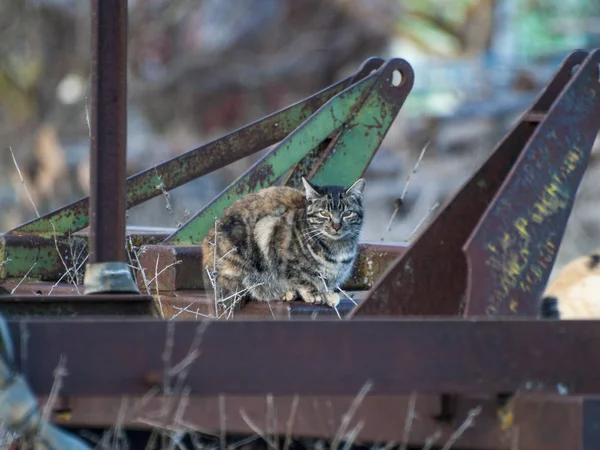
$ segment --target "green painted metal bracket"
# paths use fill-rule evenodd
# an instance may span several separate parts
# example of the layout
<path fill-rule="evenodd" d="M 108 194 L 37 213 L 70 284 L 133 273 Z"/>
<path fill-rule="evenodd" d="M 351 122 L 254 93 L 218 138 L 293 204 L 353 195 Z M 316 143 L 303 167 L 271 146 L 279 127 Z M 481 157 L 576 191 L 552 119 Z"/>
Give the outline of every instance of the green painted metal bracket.
<path fill-rule="evenodd" d="M 344 131 L 340 129 L 335 131 L 319 145 L 312 149 L 283 177 L 278 182 L 278 184 L 300 188 L 302 185 L 301 178 L 305 177 L 310 180 L 310 172 L 323 163 L 331 154 L 334 148 L 336 142 Z M 372 58 L 364 63 L 352 79 L 352 83 L 356 83 L 366 76 L 377 70 L 383 65 L 385 61 L 379 58 Z"/>
<path fill-rule="evenodd" d="M 127 209 L 138 205 L 197 178 L 257 152 L 282 140 L 299 126 L 325 103 L 353 83 L 356 78 L 366 76 L 364 68 L 382 61 L 378 58 L 369 58 L 357 73 L 297 103 L 235 131 L 225 136 L 130 177 L 127 180 Z M 64 237 L 83 229 L 89 225 L 89 196 L 22 225 L 5 234 L 10 235 L 36 235 L 44 237 Z"/>
<path fill-rule="evenodd" d="M 320 165 L 319 177 L 330 182 L 340 183 L 352 181 L 364 171 L 378 147 L 411 88 L 414 76 L 409 64 L 405 60 L 391 59 L 379 70 L 358 83 L 348 88 L 329 101 L 274 149 L 266 155 L 178 230 L 165 240 L 165 244 L 182 245 L 199 245 L 217 217 L 238 198 L 272 184 L 306 156 L 310 151 L 339 129 L 341 133 L 326 163 Z M 346 167 L 343 158 L 352 158 L 352 163 Z M 349 175 L 340 177 L 345 168 L 349 168 Z M 401 81 L 394 85 L 396 78 Z"/>

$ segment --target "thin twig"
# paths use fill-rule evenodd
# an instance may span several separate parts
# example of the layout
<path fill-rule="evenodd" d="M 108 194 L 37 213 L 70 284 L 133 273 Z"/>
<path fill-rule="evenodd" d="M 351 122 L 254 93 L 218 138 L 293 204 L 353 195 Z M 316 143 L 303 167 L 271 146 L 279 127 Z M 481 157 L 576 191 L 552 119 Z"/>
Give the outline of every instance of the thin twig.
<path fill-rule="evenodd" d="M 440 430 L 439 429 L 435 431 L 435 433 L 426 439 L 425 444 L 422 450 L 431 450 L 436 441 L 440 438 L 442 434 Z"/>
<path fill-rule="evenodd" d="M 52 221 L 49 221 L 53 229 L 53 235 L 54 245 L 58 255 L 66 271 L 69 273 L 70 269 L 66 263 L 60 251 L 58 244 L 58 240 L 56 231 L 56 227 Z M 76 290 L 79 295 L 81 294 L 78 286 L 75 279 L 71 277 L 72 284 L 73 284 Z"/>
<path fill-rule="evenodd" d="M 18 165 L 16 158 L 12 149 L 13 148 L 9 146 L 9 150 L 11 154 L 13 161 L 19 176 L 22 184 L 31 204 L 33 207 L 36 214 L 39 219 L 40 216 L 39 212 L 38 210 L 28 189 L 28 188 L 21 171 Z"/>
<path fill-rule="evenodd" d="M 400 208 L 404 203 L 404 199 L 408 191 L 409 186 L 421 163 L 425 153 L 431 141 L 428 141 L 426 145 L 423 148 L 416 163 L 410 173 L 405 183 L 401 196 L 397 199 L 395 208 L 390 219 L 386 228 L 386 230 L 388 233 L 391 229 L 392 224 Z"/>
<path fill-rule="evenodd" d="M 14 294 L 14 293 L 28 276 L 35 266 L 36 266 L 37 262 L 34 262 L 34 263 L 31 267 L 27 272 L 17 284 L 11 291 L 11 295 Z"/>
<path fill-rule="evenodd" d="M 402 450 L 407 450 L 408 446 L 409 436 L 413 421 L 415 417 L 415 407 L 417 394 L 413 392 L 409 398 L 409 403 L 407 413 L 405 420 L 402 444 L 400 448 Z"/>
<path fill-rule="evenodd" d="M 59 362 L 54 371 L 54 379 L 48 399 L 43 409 L 42 414 L 41 424 L 42 427 L 47 423 L 59 393 L 63 385 L 63 379 L 68 373 L 66 369 L 66 357 L 61 354 L 59 358 Z"/>
<path fill-rule="evenodd" d="M 225 450 L 226 446 L 226 413 L 225 396 L 221 394 L 219 397 L 219 406 L 220 428 L 220 448 Z"/>
<path fill-rule="evenodd" d="M 473 423 L 476 417 L 481 413 L 482 408 L 481 404 L 468 412 L 468 416 L 460 426 L 450 437 L 447 442 L 441 450 L 450 450 L 454 444 L 464 433 Z"/>
<path fill-rule="evenodd" d="M 407 239 L 409 241 L 420 229 L 426 221 L 438 207 L 440 202 L 436 202 L 433 206 L 430 207 L 426 215 L 421 220 L 413 230 Z"/>
<path fill-rule="evenodd" d="M 240 409 L 239 411 L 242 418 L 253 432 L 265 441 L 270 448 L 270 443 L 265 434 L 263 430 L 262 430 L 253 422 L 252 422 L 243 409 Z"/>
<path fill-rule="evenodd" d="M 342 289 L 339 287 L 336 288 L 348 299 L 356 306 L 357 304 L 357 302 L 351 297 Z"/>
<path fill-rule="evenodd" d="M 292 434 L 292 429 L 299 403 L 299 397 L 296 393 L 293 398 L 291 407 L 290 411 L 290 415 L 286 424 L 286 433 L 283 450 L 289 450 L 291 444 Z"/>
<path fill-rule="evenodd" d="M 343 415 L 339 428 L 331 445 L 331 449 L 336 450 L 339 446 L 339 444 L 344 435 L 345 435 L 349 425 L 357 410 L 366 396 L 373 386 L 373 382 L 369 379 L 363 386 L 355 398 L 354 398 L 348 411 Z"/>

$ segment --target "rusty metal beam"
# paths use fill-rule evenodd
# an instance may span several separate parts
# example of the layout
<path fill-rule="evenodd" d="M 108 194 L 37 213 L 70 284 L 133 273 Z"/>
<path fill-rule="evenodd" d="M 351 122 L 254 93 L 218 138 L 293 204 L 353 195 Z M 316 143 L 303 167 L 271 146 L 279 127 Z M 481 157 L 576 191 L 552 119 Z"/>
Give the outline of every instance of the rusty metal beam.
<path fill-rule="evenodd" d="M 468 283 L 465 315 L 537 315 L 539 308 L 538 300 L 542 295 L 554 264 L 581 179 L 587 166 L 592 147 L 600 129 L 600 84 L 599 79 L 600 49 L 589 55 L 552 105 L 538 103 L 530 110 L 530 114 L 545 115 L 478 225 L 464 246 L 468 265 Z"/>
<path fill-rule="evenodd" d="M 153 290 L 157 285 L 160 291 L 191 290 L 197 290 L 204 289 L 201 271 L 197 270 L 202 260 L 202 251 L 200 246 L 182 246 L 158 244 L 144 246 L 139 257 L 141 266 L 144 271 L 144 277 L 138 272 L 138 284 L 142 290 L 148 280 L 155 280 L 152 285 Z M 362 290 L 370 288 L 388 266 L 400 256 L 409 246 L 405 243 L 394 243 L 386 244 L 378 242 L 360 242 L 359 247 L 359 255 L 350 278 L 342 288 L 350 290 Z M 155 273 L 159 274 L 156 280 Z"/>
<path fill-rule="evenodd" d="M 125 196 L 127 124 L 127 88 L 127 3 L 120 0 L 92 0 L 91 5 L 92 30 L 91 35 L 92 64 L 91 69 L 91 104 L 90 125 L 91 129 L 90 190 L 90 227 L 89 263 L 104 262 L 125 261 L 125 217 L 126 213 Z"/>
<path fill-rule="evenodd" d="M 463 248 L 473 231 L 492 202 L 503 203 L 496 195 L 509 175 L 513 173 L 515 163 L 524 150 L 540 124 L 538 119 L 532 120 L 528 114 L 547 110 L 555 102 L 571 78 L 573 69 L 585 60 L 587 53 L 577 50 L 567 57 L 547 87 L 487 160 L 430 222 L 399 260 L 388 269 L 357 308 L 350 313 L 351 317 L 369 315 L 457 315 L 463 313 L 466 305 L 467 263 Z M 485 280 L 476 280 L 482 288 L 470 297 L 474 309 L 476 300 L 485 302 L 497 288 L 497 281 L 487 271 Z M 532 206 L 537 197 L 535 188 L 516 205 L 520 211 Z M 478 259 L 472 259 L 471 266 L 476 270 L 487 270 L 483 256 Z M 549 233 L 554 232 L 553 240 L 560 240 L 564 226 L 557 222 Z M 578 79 L 595 92 L 597 83 L 592 86 L 588 76 Z M 574 94 L 579 94 L 578 90 L 568 89 L 567 93 L 561 97 L 563 101 Z M 498 225 L 494 231 L 501 239 L 507 230 Z M 571 179 L 571 195 L 576 188 L 578 180 Z M 589 97 L 584 96 L 578 100 L 589 105 Z M 546 170 L 560 169 L 545 164 Z M 544 185 L 537 184 L 537 188 L 540 192 Z M 529 303 L 536 302 L 533 295 Z M 578 77 L 581 72 L 576 71 L 574 76 Z M 540 277 L 539 286 L 544 277 Z"/>
<path fill-rule="evenodd" d="M 439 436 L 435 442 L 440 448 L 467 418 L 470 410 L 481 406 L 481 411 L 475 420 L 474 426 L 467 428 L 453 447 L 468 450 L 506 450 L 512 448 L 522 450 L 596 450 L 598 447 L 581 447 L 582 435 L 582 409 L 589 405 L 589 400 L 575 397 L 524 395 L 514 400 L 514 426 L 503 429 L 497 415 L 497 406 L 493 398 L 461 398 L 457 406 L 457 416 L 450 422 L 441 422 L 435 418 L 440 412 L 440 401 L 436 396 L 416 395 L 414 399 L 414 417 L 409 431 L 405 432 L 403 424 L 411 410 L 410 396 L 367 396 L 357 406 L 348 428 L 352 429 L 360 422 L 364 424 L 357 436 L 357 441 L 363 443 L 407 443 L 420 448 L 439 431 Z M 274 397 L 271 411 L 265 397 L 226 396 L 221 404 L 217 396 L 209 397 L 188 397 L 182 421 L 199 429 L 211 431 L 218 435 L 223 424 L 227 434 L 250 435 L 256 434 L 244 419 L 244 415 L 261 430 L 271 429 L 273 434 L 284 436 L 289 432 L 295 437 L 321 438 L 332 442 L 340 428 L 345 415 L 350 409 L 355 397 L 298 397 L 293 421 L 287 426 L 294 403 L 293 397 Z M 68 429 L 90 427 L 109 427 L 114 425 L 115 417 L 122 417 L 121 426 L 133 429 L 149 429 L 150 427 L 139 419 L 143 417 L 167 426 L 172 423 L 180 400 L 161 397 L 147 398 L 128 398 L 128 403 L 136 414 L 123 412 L 123 399 L 119 397 L 62 397 L 55 403 L 62 414 L 54 417 L 54 422 Z M 268 424 L 267 419 L 275 416 L 275 423 Z M 68 411 L 68 420 L 62 419 Z M 172 407 L 165 410 L 165 404 Z M 160 416 L 156 411 L 164 411 Z"/>
<path fill-rule="evenodd" d="M 48 296 L 40 295 L 20 295 L 0 296 L 0 312 L 5 318 L 28 317 L 47 317 L 51 316 L 72 317 L 101 316 L 133 316 L 137 315 L 152 316 L 159 316 L 153 296 L 149 296 L 133 294 L 117 294 L 115 295 L 52 295 Z"/>
<path fill-rule="evenodd" d="M 36 395 L 48 395 L 52 385 L 52 373 L 62 354 L 67 358 L 69 374 L 63 389 L 66 396 L 88 396 L 144 395 L 149 388 L 162 386 L 164 371 L 163 350 L 166 342 L 174 365 L 188 354 L 197 333 L 201 335 L 200 353 L 190 369 L 186 383 L 192 395 L 232 394 L 237 395 L 355 395 L 371 379 L 373 395 L 420 393 L 491 394 L 497 392 L 567 392 L 573 395 L 600 394 L 597 373 L 600 369 L 600 325 L 598 321 L 481 320 L 469 319 L 412 319 L 406 320 L 259 320 L 212 321 L 196 323 L 144 319 L 114 320 L 23 319 L 8 322 L 19 354 L 16 360 Z"/>

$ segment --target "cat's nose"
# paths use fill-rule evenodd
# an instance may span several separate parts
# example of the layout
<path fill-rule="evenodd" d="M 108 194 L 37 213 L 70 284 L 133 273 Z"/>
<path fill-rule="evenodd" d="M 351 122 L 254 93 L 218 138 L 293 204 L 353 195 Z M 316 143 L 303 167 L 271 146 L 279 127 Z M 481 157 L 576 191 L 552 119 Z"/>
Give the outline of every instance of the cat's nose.
<path fill-rule="evenodd" d="M 341 228 L 341 223 L 339 222 L 333 222 L 332 225 L 333 230 L 337 231 L 336 232 L 340 230 Z"/>

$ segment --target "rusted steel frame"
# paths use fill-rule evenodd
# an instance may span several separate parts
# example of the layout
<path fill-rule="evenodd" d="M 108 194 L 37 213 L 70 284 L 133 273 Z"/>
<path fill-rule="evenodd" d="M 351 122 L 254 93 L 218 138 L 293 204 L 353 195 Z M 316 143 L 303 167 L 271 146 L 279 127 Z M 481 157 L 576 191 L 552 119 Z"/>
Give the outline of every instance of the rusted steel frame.
<path fill-rule="evenodd" d="M 154 279 L 157 272 L 159 274 L 152 287 L 164 291 L 187 290 L 197 290 L 204 289 L 202 282 L 202 275 L 198 269 L 202 259 L 202 251 L 200 246 L 176 246 L 160 245 L 146 245 L 139 258 L 144 275 L 138 272 L 138 285 L 143 288 L 147 280 Z M 342 288 L 352 290 L 369 289 L 389 264 L 405 251 L 408 245 L 404 243 L 382 244 L 384 243 L 364 241 L 359 244 L 359 254 L 352 275 Z"/>
<path fill-rule="evenodd" d="M 215 218 L 221 216 L 224 210 L 242 196 L 273 184 L 305 156 L 307 152 L 327 138 L 335 131 L 343 127 L 343 133 L 336 143 L 337 156 L 341 151 L 337 146 L 341 141 L 349 154 L 355 151 L 350 144 L 351 141 L 355 147 L 364 146 L 366 154 L 357 152 L 351 156 L 358 158 L 350 166 L 352 170 L 341 171 L 327 161 L 327 176 L 322 177 L 326 180 L 336 178 L 341 185 L 354 182 L 361 174 L 386 133 L 412 87 L 412 69 L 408 63 L 401 59 L 391 59 L 379 70 L 346 89 L 324 105 L 275 148 L 269 152 L 183 225 L 172 235 L 164 241 L 168 244 L 197 245 L 214 225 Z M 406 82 L 396 86 L 391 85 L 394 72 L 406 73 Z"/>
<path fill-rule="evenodd" d="M 0 296 L 0 312 L 5 318 L 26 317 L 32 317 L 36 316 L 43 317 L 53 316 L 68 317 L 101 316 L 122 316 L 137 315 L 158 316 L 158 311 L 153 297 L 148 295 L 129 294 L 97 295 L 30 295 L 16 295 Z"/>
<path fill-rule="evenodd" d="M 281 184 L 296 187 L 302 187 L 301 179 L 303 176 L 309 180 L 312 178 L 311 174 L 330 157 L 337 141 L 344 131 L 341 129 L 334 132 L 330 138 L 324 141 L 312 150 L 298 163 L 289 172 L 283 179 Z M 380 58 L 369 58 L 363 65 L 357 73 L 352 78 L 350 83 L 352 84 L 357 82 L 374 71 L 379 69 L 383 65 L 384 60 Z"/>
<path fill-rule="evenodd" d="M 91 145 L 90 176 L 90 202 L 89 206 L 90 224 L 89 263 L 104 262 L 125 261 L 125 219 L 126 211 L 125 198 L 127 122 L 126 90 L 127 74 L 127 3 L 120 0 L 91 0 L 91 48 L 92 52 L 91 77 L 91 88 L 90 141 Z"/>
<path fill-rule="evenodd" d="M 206 144 L 196 148 L 132 176 L 127 179 L 126 208 L 130 208 L 163 194 L 164 190 L 169 191 L 197 178 L 226 166 L 231 163 L 253 154 L 282 140 L 330 99 L 349 86 L 353 75 L 301 101 Z M 61 236 L 81 230 L 88 225 L 89 196 L 24 224 L 10 231 L 11 234 L 37 233 L 49 236 L 57 235 Z M 367 60 L 362 67 L 368 65 L 373 58 Z M 55 229 L 51 227 L 51 222 L 55 225 Z"/>
<path fill-rule="evenodd" d="M 588 397 L 583 399 L 582 416 L 582 420 L 583 424 L 582 429 L 582 450 L 598 450 L 600 443 L 600 397 Z"/>
<path fill-rule="evenodd" d="M 57 281 L 69 270 L 84 269 L 87 259 L 88 233 L 80 232 L 68 236 L 44 237 L 31 234 L 21 236 L 21 235 L 8 234 L 0 235 L 0 261 L 7 261 L 0 266 L 0 281 L 10 279 L 20 280 L 27 275 L 27 282 L 32 280 Z M 139 248 L 144 245 L 152 245 L 162 242 L 168 233 L 158 229 L 154 232 L 139 232 L 134 228 L 127 231 L 127 244 L 128 260 L 135 261 L 135 252 L 139 252 Z M 69 277 L 63 277 L 62 281 L 68 281 Z M 129 246 L 135 247 L 133 252 Z"/>
<path fill-rule="evenodd" d="M 195 245 L 200 244 L 203 238 L 214 222 L 214 218 L 220 216 L 224 210 L 238 198 L 242 196 L 273 184 L 304 157 L 309 150 L 318 145 L 346 122 L 352 111 L 360 107 L 365 93 L 373 88 L 377 78 L 382 77 L 384 68 L 377 72 L 366 77 L 358 83 L 352 85 L 331 99 L 305 121 L 274 148 L 268 152 L 196 214 L 190 218 L 177 230 L 165 240 L 165 244 L 178 245 Z M 386 67 L 394 61 L 390 60 Z"/>
<path fill-rule="evenodd" d="M 554 103 L 571 76 L 572 69 L 584 60 L 587 53 L 576 50 L 567 57 L 545 89 L 531 107 L 516 124 L 481 167 L 439 211 L 402 256 L 383 275 L 359 305 L 350 313 L 350 317 L 369 315 L 454 315 L 464 313 L 467 276 L 467 267 L 463 247 L 469 237 L 513 167 L 518 157 L 538 126 L 538 122 L 528 118 L 529 113 L 545 110 Z M 478 264 L 486 263 L 480 260 Z"/>
<path fill-rule="evenodd" d="M 221 317 L 224 319 L 253 317 L 266 319 L 270 318 L 281 319 L 311 319 L 332 318 L 345 317 L 356 304 L 352 301 L 344 297 L 335 310 L 325 305 L 315 305 L 299 301 L 287 302 L 249 302 L 231 317 Z M 215 317 L 214 298 L 204 291 L 190 290 L 160 292 L 160 303 L 158 307 L 164 319 L 185 320 L 196 320 Z M 359 293 L 347 292 L 348 295 L 356 301 L 361 298 Z"/>
<path fill-rule="evenodd" d="M 567 392 L 573 395 L 597 395 L 600 391 L 597 374 L 600 369 L 600 358 L 597 349 L 600 344 L 600 322 L 592 320 L 573 321 L 443 319 L 297 320 L 214 320 L 197 323 L 145 319 L 91 320 L 82 318 L 77 320 L 59 319 L 25 319 L 8 321 L 17 348 L 24 355 L 36 355 L 36 358 L 16 359 L 36 395 L 48 395 L 52 385 L 52 372 L 62 354 L 69 360 L 69 379 L 63 390 L 66 396 L 90 396 L 143 395 L 150 388 L 162 385 L 164 364 L 162 348 L 168 343 L 174 365 L 188 354 L 196 336 L 201 335 L 198 358 L 191 367 L 186 382 L 191 395 L 231 394 L 236 395 L 354 395 L 371 379 L 373 395 L 420 393 L 490 394 L 498 392 Z M 145 345 L 139 346 L 140 335 Z M 103 356 L 90 359 L 90 354 Z M 21 340 L 25 330 L 27 339 Z"/>
<path fill-rule="evenodd" d="M 466 419 L 470 410 L 481 406 L 481 411 L 475 420 L 474 426 L 468 428 L 452 448 L 468 450 L 506 450 L 512 448 L 523 450 L 581 450 L 581 411 L 587 400 L 576 397 L 543 396 L 523 396 L 514 400 L 514 427 L 501 429 L 494 399 L 479 398 L 461 399 L 456 420 L 451 423 L 442 423 L 434 419 L 439 410 L 439 400 L 434 396 L 416 395 L 414 405 L 415 416 L 406 435 L 403 425 L 410 410 L 410 396 L 367 396 L 358 404 L 348 428 L 352 429 L 360 422 L 364 424 L 357 436 L 357 441 L 367 444 L 394 442 L 400 444 L 405 441 L 420 448 L 437 432 L 441 434 L 435 442 L 440 448 Z M 172 402 L 173 408 L 157 420 L 155 411 L 161 411 L 169 399 L 158 397 L 143 401 L 141 397 L 129 398 L 128 405 L 141 405 L 136 414 L 122 413 L 123 401 L 121 397 L 63 398 L 56 403 L 61 412 L 69 412 L 69 420 L 62 420 L 57 414 L 53 419 L 56 424 L 74 430 L 86 427 L 109 427 L 114 425 L 114 417 L 123 416 L 122 426 L 131 429 L 149 429 L 148 425 L 135 418 L 151 417 L 164 424 L 171 424 L 179 398 Z M 224 401 L 225 431 L 230 434 L 251 435 L 256 434 L 244 419 L 242 411 L 249 420 L 263 431 L 270 428 L 273 434 L 284 437 L 288 432 L 288 423 L 294 401 L 293 397 L 274 397 L 271 412 L 265 397 L 225 396 Z M 322 438 L 330 442 L 335 438 L 345 414 L 350 410 L 354 396 L 338 397 L 302 397 L 298 398 L 293 421 L 289 430 L 294 437 Z M 198 429 L 214 431 L 217 436 L 222 425 L 218 397 L 189 397 L 182 420 Z M 270 425 L 265 422 L 273 414 L 276 422 Z"/>
<path fill-rule="evenodd" d="M 538 116 L 544 117 L 481 220 L 464 246 L 468 265 L 466 315 L 538 315 L 539 299 L 542 295 L 554 264 L 571 211 L 577 190 L 587 166 L 592 147 L 600 129 L 600 84 L 599 79 L 600 49 L 589 54 L 553 105 L 538 105 L 529 113 L 533 121 Z"/>

